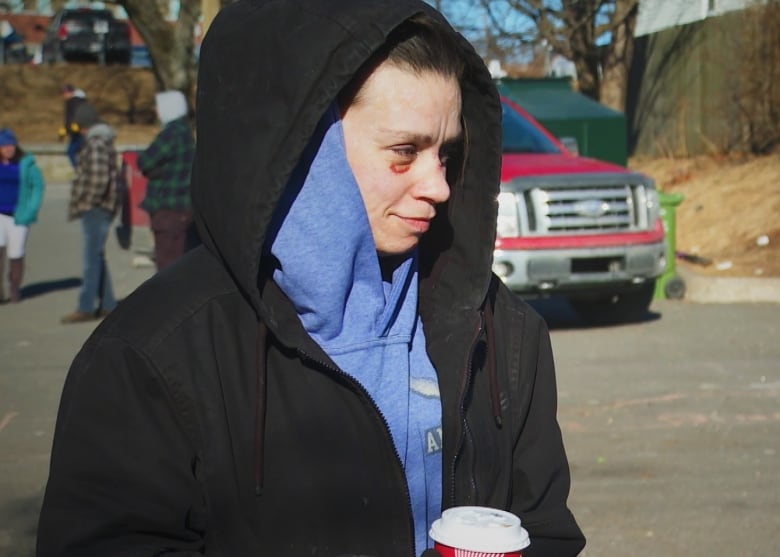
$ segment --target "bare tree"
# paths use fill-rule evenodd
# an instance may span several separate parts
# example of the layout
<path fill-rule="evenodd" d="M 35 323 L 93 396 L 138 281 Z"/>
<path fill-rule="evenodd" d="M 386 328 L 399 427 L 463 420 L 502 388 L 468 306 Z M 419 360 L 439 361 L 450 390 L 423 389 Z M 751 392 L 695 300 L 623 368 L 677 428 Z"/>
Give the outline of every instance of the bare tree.
<path fill-rule="evenodd" d="M 194 90 L 197 73 L 197 62 L 195 54 L 195 32 L 197 24 L 202 24 L 204 33 L 218 11 L 236 0 L 180 0 L 178 15 L 172 22 L 168 15 L 169 4 L 167 0 L 113 0 L 113 2 L 123 7 L 127 13 L 128 17 L 148 48 L 158 90 L 173 89 L 181 90 L 190 98 Z"/>
<path fill-rule="evenodd" d="M 561 0 L 554 2 L 547 0 L 480 0 L 489 16 L 492 25 L 500 36 L 507 37 L 526 43 L 544 44 L 554 52 L 572 61 L 576 67 L 579 89 L 585 94 L 617 110 L 624 111 L 628 75 L 633 49 L 634 30 L 637 17 L 639 0 Z"/>
<path fill-rule="evenodd" d="M 484 42 L 491 58 L 513 49 L 507 43 L 530 45 L 544 43 L 553 51 L 573 61 L 577 71 L 579 87 L 582 92 L 618 110 L 624 110 L 626 84 L 633 46 L 633 35 L 639 0 L 562 0 L 553 3 L 548 0 L 474 0 L 468 3 L 460 0 L 460 4 L 482 4 L 492 28 L 489 33 L 484 24 Z M 148 48 L 158 89 L 180 89 L 189 95 L 193 91 L 196 75 L 196 63 L 194 53 L 194 31 L 202 16 L 204 27 L 209 25 L 216 11 L 234 0 L 181 0 L 178 16 L 172 23 L 167 17 L 168 4 L 166 0 L 114 0 L 123 7 Z M 446 11 L 453 0 L 432 0 L 433 6 Z M 479 27 L 472 24 L 469 30 L 472 37 Z M 519 25 L 517 15 L 526 21 Z"/>
<path fill-rule="evenodd" d="M 131 22 L 140 35 L 148 49 L 158 90 L 173 89 L 181 90 L 189 97 L 194 88 L 196 76 L 196 62 L 194 52 L 195 43 L 194 38 L 195 28 L 201 16 L 201 0 L 181 0 L 178 16 L 174 22 L 168 18 L 168 2 L 163 0 L 116 0 L 126 11 Z"/>

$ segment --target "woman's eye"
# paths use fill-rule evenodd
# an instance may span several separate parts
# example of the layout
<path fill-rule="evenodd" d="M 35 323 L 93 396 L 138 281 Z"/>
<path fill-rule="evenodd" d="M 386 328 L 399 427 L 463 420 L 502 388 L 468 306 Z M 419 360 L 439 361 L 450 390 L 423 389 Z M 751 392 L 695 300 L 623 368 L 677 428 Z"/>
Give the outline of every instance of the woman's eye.
<path fill-rule="evenodd" d="M 417 148 L 411 145 L 405 145 L 401 146 L 396 146 L 391 149 L 395 154 L 400 156 L 409 158 L 415 156 L 417 153 Z"/>

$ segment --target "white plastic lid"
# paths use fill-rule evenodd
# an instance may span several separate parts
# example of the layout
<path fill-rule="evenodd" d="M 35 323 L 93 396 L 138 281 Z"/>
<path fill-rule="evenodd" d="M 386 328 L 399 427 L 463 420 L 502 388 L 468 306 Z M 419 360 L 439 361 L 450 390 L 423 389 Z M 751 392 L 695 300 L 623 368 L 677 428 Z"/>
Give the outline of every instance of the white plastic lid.
<path fill-rule="evenodd" d="M 431 538 L 441 544 L 451 547 L 480 552 L 499 553 L 516 552 L 530 545 L 530 539 L 527 531 L 521 527 L 521 520 L 513 514 L 502 510 L 476 506 L 461 506 L 448 509 L 443 512 L 441 518 L 433 522 L 430 532 Z"/>

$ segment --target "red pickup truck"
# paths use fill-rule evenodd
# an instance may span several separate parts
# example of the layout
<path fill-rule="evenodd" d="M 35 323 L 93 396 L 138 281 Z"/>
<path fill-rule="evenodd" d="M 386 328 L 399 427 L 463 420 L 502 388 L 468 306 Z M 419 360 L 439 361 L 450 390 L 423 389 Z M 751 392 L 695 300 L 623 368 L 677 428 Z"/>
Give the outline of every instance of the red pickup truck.
<path fill-rule="evenodd" d="M 665 268 L 665 242 L 658 197 L 653 179 L 611 163 L 583 157 L 571 152 L 519 106 L 507 98 L 502 98 L 503 156 L 496 245 L 492 270 L 513 290 L 528 297 L 563 295 L 585 320 L 596 323 L 612 323 L 639 320 L 645 315 L 654 295 L 655 279 Z"/>

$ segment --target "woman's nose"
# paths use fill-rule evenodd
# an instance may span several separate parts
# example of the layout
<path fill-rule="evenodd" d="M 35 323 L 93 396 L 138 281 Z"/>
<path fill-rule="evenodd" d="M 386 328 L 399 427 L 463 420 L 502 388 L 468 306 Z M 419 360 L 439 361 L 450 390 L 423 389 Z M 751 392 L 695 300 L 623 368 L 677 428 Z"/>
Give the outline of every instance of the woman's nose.
<path fill-rule="evenodd" d="M 417 184 L 416 191 L 418 197 L 427 199 L 434 204 L 439 204 L 448 200 L 450 195 L 450 187 L 446 179 L 446 167 L 437 157 L 432 161 L 423 168 Z"/>

